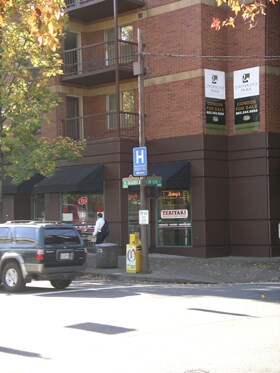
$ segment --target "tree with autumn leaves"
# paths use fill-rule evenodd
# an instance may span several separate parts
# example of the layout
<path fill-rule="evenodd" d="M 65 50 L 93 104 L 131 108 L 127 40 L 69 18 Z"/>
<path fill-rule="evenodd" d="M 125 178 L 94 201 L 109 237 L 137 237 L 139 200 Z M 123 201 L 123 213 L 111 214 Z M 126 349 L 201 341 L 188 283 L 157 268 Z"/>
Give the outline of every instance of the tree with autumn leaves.
<path fill-rule="evenodd" d="M 232 11 L 233 15 L 223 20 L 217 18 L 213 18 L 213 21 L 211 27 L 216 30 L 220 30 L 221 27 L 228 26 L 235 27 L 235 21 L 238 16 L 242 17 L 244 22 L 249 24 L 249 28 L 252 28 L 256 26 L 258 16 L 266 14 L 266 6 L 263 1 L 259 0 L 250 2 L 243 0 L 216 0 L 218 6 L 226 6 Z M 279 0 L 267 0 L 268 3 L 275 5 Z"/>
<path fill-rule="evenodd" d="M 41 129 L 43 124 L 47 125 L 48 116 L 59 103 L 59 99 L 50 86 L 50 79 L 62 74 L 61 66 L 62 62 L 60 50 L 61 41 L 68 18 L 63 14 L 64 4 L 63 0 L 0 0 L 0 130 L 0 220 L 2 216 L 3 182 L 6 176 L 12 176 L 14 183 L 19 183 L 30 178 L 37 172 L 47 177 L 52 176 L 61 159 L 74 160 L 79 158 L 85 145 L 83 141 L 78 142 L 66 137 L 49 138 L 40 136 Z"/>

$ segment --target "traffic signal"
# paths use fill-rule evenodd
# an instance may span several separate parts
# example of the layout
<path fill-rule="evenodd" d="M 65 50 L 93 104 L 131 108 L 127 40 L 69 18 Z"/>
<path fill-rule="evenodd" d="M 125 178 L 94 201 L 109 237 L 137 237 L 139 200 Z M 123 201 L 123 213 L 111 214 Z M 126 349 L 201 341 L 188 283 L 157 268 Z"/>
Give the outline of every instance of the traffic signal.
<path fill-rule="evenodd" d="M 152 186 L 145 186 L 145 197 L 148 198 L 158 198 L 160 194 L 160 190 L 161 190 L 160 188 L 154 185 L 150 185 Z"/>

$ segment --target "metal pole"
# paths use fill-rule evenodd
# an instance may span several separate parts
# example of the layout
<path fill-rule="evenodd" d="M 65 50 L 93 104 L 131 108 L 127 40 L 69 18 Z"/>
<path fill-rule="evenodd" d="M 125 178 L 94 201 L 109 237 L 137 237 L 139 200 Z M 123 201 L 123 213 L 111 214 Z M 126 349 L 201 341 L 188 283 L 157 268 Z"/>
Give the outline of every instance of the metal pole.
<path fill-rule="evenodd" d="M 118 35 L 118 0 L 113 0 L 114 14 L 114 36 L 115 56 L 115 80 L 116 88 L 115 92 L 116 96 L 116 121 L 117 137 L 120 137 L 120 106 L 119 77 L 119 56 Z"/>
<path fill-rule="evenodd" d="M 142 30 L 138 29 L 138 60 L 140 72 L 138 76 L 138 88 L 139 110 L 139 147 L 145 147 L 145 125 L 144 102 L 144 60 L 143 47 Z M 144 224 L 140 224 L 141 232 L 141 238 L 142 260 L 142 273 L 149 273 L 149 264 L 148 241 L 148 225 Z M 145 191 L 146 177 L 140 177 L 140 210 L 147 210 L 146 204 Z"/>

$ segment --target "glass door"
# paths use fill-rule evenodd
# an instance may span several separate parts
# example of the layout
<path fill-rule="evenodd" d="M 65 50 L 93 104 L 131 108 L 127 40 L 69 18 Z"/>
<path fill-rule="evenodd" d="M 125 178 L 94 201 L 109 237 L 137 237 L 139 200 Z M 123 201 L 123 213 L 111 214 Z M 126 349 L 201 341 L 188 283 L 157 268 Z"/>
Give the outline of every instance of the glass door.
<path fill-rule="evenodd" d="M 81 56 L 79 46 L 80 48 L 80 34 L 68 31 L 66 33 L 64 48 L 65 51 L 64 56 L 65 57 L 64 64 L 64 68 L 65 74 L 73 74 L 78 73 L 82 71 Z"/>
<path fill-rule="evenodd" d="M 115 44 L 114 29 L 110 29 L 105 31 L 105 40 L 106 44 L 105 51 L 106 67 L 107 66 L 115 64 L 115 54 L 116 56 L 115 49 Z"/>
<path fill-rule="evenodd" d="M 119 50 L 118 49 L 119 55 L 119 63 L 128 62 L 133 60 L 133 25 L 127 25 L 125 26 L 121 26 L 118 31 L 118 39 L 121 40 L 118 46 Z M 105 31 L 105 37 L 106 47 L 105 51 L 106 65 L 112 65 L 116 63 L 115 59 L 116 55 L 115 48 L 115 34 L 114 29 L 110 29 Z"/>
<path fill-rule="evenodd" d="M 160 197 L 157 201 L 157 247 L 169 247 L 192 246 L 192 228 L 190 202 L 190 190 L 179 190 L 162 190 Z"/>

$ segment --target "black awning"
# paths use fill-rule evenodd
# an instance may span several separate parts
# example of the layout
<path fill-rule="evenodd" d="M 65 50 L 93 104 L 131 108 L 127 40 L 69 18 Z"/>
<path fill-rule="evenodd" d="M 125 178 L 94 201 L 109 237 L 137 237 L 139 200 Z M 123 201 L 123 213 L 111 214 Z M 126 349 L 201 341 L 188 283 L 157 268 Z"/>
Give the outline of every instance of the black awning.
<path fill-rule="evenodd" d="M 163 163 L 155 164 L 148 168 L 148 176 L 156 175 L 162 177 L 162 188 L 169 188 L 184 189 L 190 187 L 190 161 L 179 161 L 177 162 Z"/>
<path fill-rule="evenodd" d="M 28 180 L 24 181 L 21 183 L 17 185 L 13 183 L 13 179 L 9 176 L 4 179 L 3 186 L 3 194 L 32 194 L 33 190 L 33 186 L 43 180 L 44 178 L 41 174 L 36 174 Z"/>
<path fill-rule="evenodd" d="M 46 179 L 34 186 L 34 193 L 48 193 L 71 192 L 88 192 L 103 193 L 103 173 L 104 165 L 84 165 L 82 166 L 74 166 L 62 168 L 57 170 L 55 174 L 51 177 Z"/>

